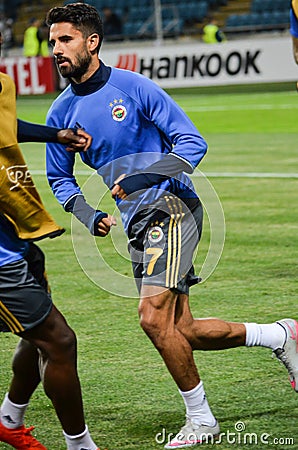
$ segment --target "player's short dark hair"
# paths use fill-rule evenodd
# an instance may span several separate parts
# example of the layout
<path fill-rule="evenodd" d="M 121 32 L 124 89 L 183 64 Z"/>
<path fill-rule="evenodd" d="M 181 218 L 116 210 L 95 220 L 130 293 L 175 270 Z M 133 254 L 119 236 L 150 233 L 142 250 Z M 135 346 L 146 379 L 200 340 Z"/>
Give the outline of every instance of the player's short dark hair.
<path fill-rule="evenodd" d="M 99 51 L 103 38 L 103 25 L 102 20 L 96 8 L 88 4 L 84 3 L 71 3 L 60 7 L 54 7 L 50 9 L 47 15 L 46 20 L 47 24 L 50 26 L 55 23 L 65 22 L 70 23 L 77 29 L 82 32 L 85 39 L 93 33 L 99 34 L 100 42 L 98 49 Z"/>

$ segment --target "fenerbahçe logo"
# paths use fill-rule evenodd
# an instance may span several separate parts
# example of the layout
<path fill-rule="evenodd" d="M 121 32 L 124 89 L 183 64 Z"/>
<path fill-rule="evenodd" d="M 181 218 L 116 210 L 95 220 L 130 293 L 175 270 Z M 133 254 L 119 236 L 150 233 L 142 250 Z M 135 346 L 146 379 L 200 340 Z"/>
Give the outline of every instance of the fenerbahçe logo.
<path fill-rule="evenodd" d="M 149 241 L 153 243 L 157 243 L 161 241 L 164 235 L 162 230 L 159 226 L 155 226 L 149 230 L 149 234 L 148 237 Z"/>
<path fill-rule="evenodd" d="M 127 111 L 124 105 L 122 105 L 123 101 L 123 99 L 118 99 L 120 100 L 115 99 L 114 101 L 110 103 L 110 107 L 112 108 L 112 117 L 115 121 L 119 121 L 119 122 L 124 120 L 127 114 Z"/>

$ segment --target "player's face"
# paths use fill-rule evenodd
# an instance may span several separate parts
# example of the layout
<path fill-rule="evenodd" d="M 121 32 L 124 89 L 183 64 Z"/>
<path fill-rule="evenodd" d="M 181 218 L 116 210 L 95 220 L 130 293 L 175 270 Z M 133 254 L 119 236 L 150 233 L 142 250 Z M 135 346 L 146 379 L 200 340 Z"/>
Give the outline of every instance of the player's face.
<path fill-rule="evenodd" d="M 71 23 L 62 22 L 60 23 L 55 23 L 51 25 L 49 38 L 50 42 L 53 47 L 53 51 L 59 71 L 63 77 L 72 78 L 80 82 L 82 78 L 88 71 L 88 69 L 91 64 L 92 58 L 91 53 L 89 52 L 87 43 L 81 32 L 75 28 Z"/>

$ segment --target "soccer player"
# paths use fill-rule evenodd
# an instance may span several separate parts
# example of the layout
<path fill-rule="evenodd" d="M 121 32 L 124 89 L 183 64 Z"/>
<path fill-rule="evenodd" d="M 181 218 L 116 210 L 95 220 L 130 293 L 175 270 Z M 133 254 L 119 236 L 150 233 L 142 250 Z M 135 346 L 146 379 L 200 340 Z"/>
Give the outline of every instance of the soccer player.
<path fill-rule="evenodd" d="M 298 65 L 298 0 L 292 0 L 290 14 L 290 32 L 292 36 L 293 50 L 294 59 Z"/>
<path fill-rule="evenodd" d="M 97 446 L 93 441 L 85 424 L 80 383 L 76 366 L 77 354 L 75 334 L 52 301 L 45 273 L 44 253 L 32 241 L 60 235 L 64 230 L 56 224 L 43 205 L 26 165 L 17 142 L 17 134 L 20 141 L 37 141 L 46 140 L 58 142 L 62 145 L 68 144 L 68 149 L 86 151 L 91 142 L 91 136 L 82 130 L 77 130 L 55 128 L 19 121 L 17 125 L 15 85 L 9 76 L 0 72 L 0 114 L 1 120 L 0 143 L 0 295 L 0 332 L 12 332 L 21 337 L 12 362 L 13 375 L 9 389 L 0 407 L 0 440 L 19 450 L 47 449 L 30 433 L 34 427 L 24 428 L 24 416 L 31 397 L 41 380 L 46 394 L 52 402 L 63 429 L 68 450 L 96 450 Z"/>
<path fill-rule="evenodd" d="M 181 448 L 202 443 L 208 435 L 216 436 L 220 432 L 218 423 L 209 406 L 193 357 L 193 350 L 217 350 L 240 346 L 261 346 L 271 348 L 288 369 L 293 387 L 298 392 L 297 322 L 291 319 L 281 320 L 276 323 L 261 325 L 254 323 L 231 323 L 216 319 L 194 319 L 189 306 L 189 287 L 198 281 L 194 274 L 192 263 L 193 253 L 200 238 L 202 222 L 202 205 L 186 172 L 191 174 L 206 153 L 207 144 L 193 124 L 176 103 L 152 81 L 139 74 L 106 66 L 98 56 L 103 37 L 102 22 L 95 8 L 87 4 L 75 3 L 51 9 L 46 17 L 50 28 L 50 40 L 57 65 L 62 76 L 69 79 L 70 84 L 53 103 L 47 118 L 48 125 L 60 127 L 62 123 L 72 127 L 78 121 L 93 137 L 92 147 L 80 155 L 82 160 L 100 174 L 111 191 L 120 211 L 124 228 L 129 238 L 129 244 L 135 279 L 140 293 L 139 313 L 141 326 L 161 355 L 185 402 L 187 421 L 179 433 L 167 444 L 165 448 Z M 71 212 L 95 235 L 101 235 L 101 222 L 107 218 L 105 213 L 88 205 L 73 173 L 74 154 L 66 152 L 60 144 L 47 144 L 47 176 L 55 196 L 67 212 Z"/>

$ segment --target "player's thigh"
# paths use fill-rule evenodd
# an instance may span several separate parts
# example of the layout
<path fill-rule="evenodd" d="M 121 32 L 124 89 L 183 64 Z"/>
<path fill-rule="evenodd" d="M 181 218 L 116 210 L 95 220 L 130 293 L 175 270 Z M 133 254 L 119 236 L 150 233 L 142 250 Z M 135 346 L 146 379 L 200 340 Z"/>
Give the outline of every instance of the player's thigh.
<path fill-rule="evenodd" d="M 70 328 L 61 312 L 53 304 L 51 311 L 43 321 L 35 327 L 20 334 L 20 336 L 32 343 L 45 355 L 54 360 L 59 360 L 64 361 L 66 357 L 68 359 L 74 359 L 76 356 L 76 337 L 74 331 Z"/>
<path fill-rule="evenodd" d="M 174 329 L 175 317 L 175 306 L 178 295 L 174 290 L 166 289 L 161 286 L 147 285 L 143 285 L 141 291 L 139 306 L 139 314 L 141 327 L 153 340 L 158 336 L 161 338 L 165 334 Z"/>

